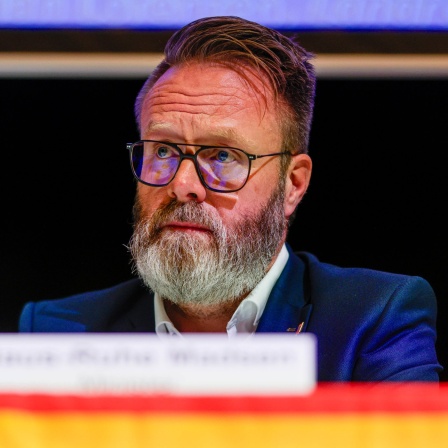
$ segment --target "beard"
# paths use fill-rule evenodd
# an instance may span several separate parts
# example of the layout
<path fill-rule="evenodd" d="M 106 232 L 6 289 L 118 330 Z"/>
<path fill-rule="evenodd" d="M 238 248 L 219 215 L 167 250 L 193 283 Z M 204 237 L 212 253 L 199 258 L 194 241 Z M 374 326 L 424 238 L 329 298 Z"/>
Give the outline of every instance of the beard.
<path fill-rule="evenodd" d="M 134 269 L 145 285 L 165 299 L 180 306 L 188 306 L 199 310 L 204 307 L 213 308 L 231 305 L 245 297 L 263 278 L 284 240 L 288 224 L 284 214 L 284 184 L 278 186 L 264 206 L 256 214 L 243 216 L 233 226 L 225 227 L 216 209 L 203 203 L 190 202 L 180 203 L 175 200 L 161 207 L 149 218 L 144 218 L 141 205 L 137 197 L 134 209 L 134 231 L 128 246 L 133 258 Z M 209 231 L 193 232 L 184 232 L 162 229 L 163 224 L 170 221 L 196 223 L 206 227 Z"/>

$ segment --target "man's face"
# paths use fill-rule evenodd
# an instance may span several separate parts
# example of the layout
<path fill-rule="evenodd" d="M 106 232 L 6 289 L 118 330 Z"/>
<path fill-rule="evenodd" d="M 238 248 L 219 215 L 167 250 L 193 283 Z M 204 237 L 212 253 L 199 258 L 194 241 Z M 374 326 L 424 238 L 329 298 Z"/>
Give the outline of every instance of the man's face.
<path fill-rule="evenodd" d="M 280 179 L 278 157 L 269 157 L 254 161 L 249 179 L 243 189 L 232 193 L 219 193 L 208 190 L 201 183 L 191 160 L 183 161 L 174 179 L 165 187 L 150 187 L 139 183 L 136 200 L 136 226 L 131 244 L 132 253 L 140 275 L 147 285 L 164 297 L 178 304 L 196 304 L 218 306 L 239 300 L 258 284 L 279 251 L 286 235 L 288 214 L 294 209 L 285 205 L 285 178 Z M 236 147 L 257 155 L 281 151 L 281 133 L 271 94 L 256 77 L 253 82 L 266 94 L 266 101 L 235 72 L 221 66 L 193 64 L 169 69 L 156 83 L 144 101 L 141 121 L 142 139 L 171 142 Z M 193 153 L 196 148 L 186 146 L 186 152 Z"/>
<path fill-rule="evenodd" d="M 236 72 L 222 66 L 197 64 L 175 67 L 167 71 L 156 83 L 146 97 L 143 106 L 141 122 L 141 138 L 178 143 L 184 143 L 238 147 L 252 154 L 265 154 L 281 151 L 281 133 L 271 92 L 262 86 L 260 81 L 254 77 L 253 82 L 266 92 L 268 106 Z M 279 157 L 269 157 L 253 161 L 250 179 L 242 190 L 232 193 L 217 193 L 206 189 L 200 182 L 193 163 L 189 160 L 183 161 L 173 181 L 165 187 L 149 187 L 139 183 L 137 193 L 144 216 L 149 217 L 158 209 L 174 199 L 180 202 L 194 201 L 215 208 L 226 226 L 231 226 L 245 216 L 255 213 L 265 204 L 279 182 Z M 170 230 L 179 232 L 200 233 L 203 229 L 173 225 Z M 187 148 L 187 152 L 193 153 L 196 148 Z"/>

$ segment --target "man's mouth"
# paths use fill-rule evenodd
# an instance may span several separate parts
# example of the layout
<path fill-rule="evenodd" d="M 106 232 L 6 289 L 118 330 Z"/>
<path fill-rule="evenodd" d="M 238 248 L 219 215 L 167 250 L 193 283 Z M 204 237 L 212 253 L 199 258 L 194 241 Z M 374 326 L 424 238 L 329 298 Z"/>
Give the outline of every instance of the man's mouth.
<path fill-rule="evenodd" d="M 160 226 L 160 230 L 176 231 L 191 232 L 206 232 L 210 233 L 211 231 L 209 228 L 201 224 L 192 222 L 175 221 L 171 221 L 164 224 Z"/>

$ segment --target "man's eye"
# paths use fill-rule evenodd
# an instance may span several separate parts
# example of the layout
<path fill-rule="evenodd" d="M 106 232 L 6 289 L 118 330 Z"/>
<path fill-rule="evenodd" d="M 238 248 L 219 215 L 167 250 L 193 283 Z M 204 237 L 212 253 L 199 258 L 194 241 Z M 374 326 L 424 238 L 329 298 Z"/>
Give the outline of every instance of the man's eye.
<path fill-rule="evenodd" d="M 158 157 L 162 158 L 166 158 L 170 156 L 172 152 L 169 147 L 164 146 L 160 146 L 162 147 L 157 148 L 156 153 Z"/>
<path fill-rule="evenodd" d="M 220 162 L 230 162 L 234 160 L 234 158 L 231 152 L 224 150 L 219 150 L 216 155 L 216 159 Z"/>

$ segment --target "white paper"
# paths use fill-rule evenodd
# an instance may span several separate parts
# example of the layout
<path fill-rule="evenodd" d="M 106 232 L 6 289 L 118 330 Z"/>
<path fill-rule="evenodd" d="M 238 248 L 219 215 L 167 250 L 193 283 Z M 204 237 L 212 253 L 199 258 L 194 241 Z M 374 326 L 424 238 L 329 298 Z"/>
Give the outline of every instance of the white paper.
<path fill-rule="evenodd" d="M 309 394 L 315 388 L 317 371 L 317 341 L 313 334 L 256 334 L 250 337 L 229 338 L 223 334 L 192 334 L 185 337 L 159 337 L 154 334 L 18 334 L 0 335 L 0 392 L 87 393 L 113 393 L 213 395 L 285 395 Z"/>

